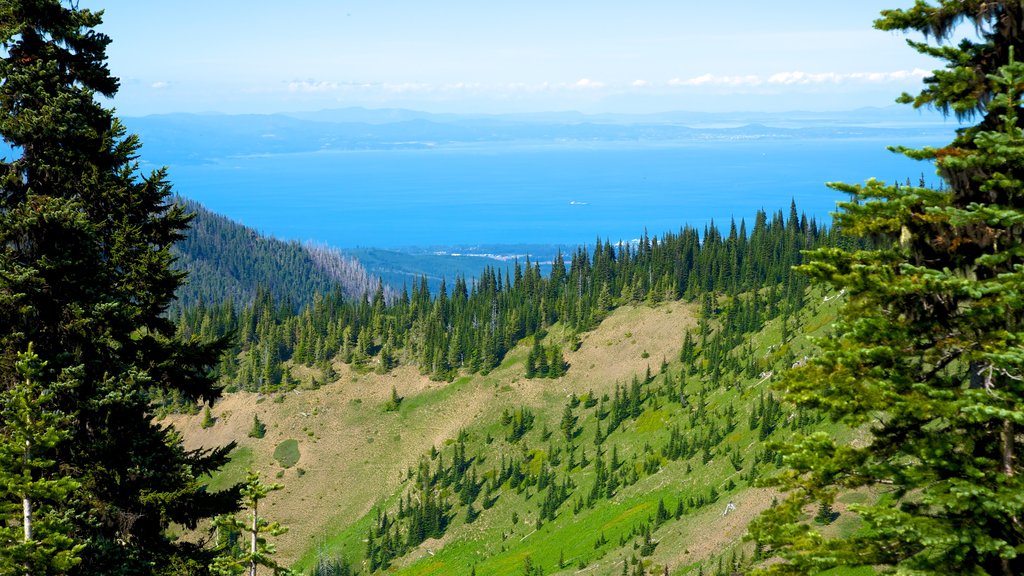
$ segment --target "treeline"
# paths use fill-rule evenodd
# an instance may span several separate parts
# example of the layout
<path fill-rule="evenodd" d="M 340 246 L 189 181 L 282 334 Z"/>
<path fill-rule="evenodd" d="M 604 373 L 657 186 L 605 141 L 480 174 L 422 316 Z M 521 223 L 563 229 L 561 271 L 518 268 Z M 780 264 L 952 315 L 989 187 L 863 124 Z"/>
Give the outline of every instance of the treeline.
<path fill-rule="evenodd" d="M 238 305 L 232 300 L 214 305 L 201 301 L 179 312 L 181 336 L 215 337 L 234 333 L 235 347 L 219 369 L 224 382 L 241 390 L 266 390 L 299 384 L 290 374 L 289 363 L 319 367 L 322 381 L 333 380 L 332 361 L 337 358 L 360 369 L 386 372 L 401 363 L 411 363 L 436 380 L 450 379 L 460 372 L 485 373 L 497 366 L 508 351 L 527 336 L 539 342 L 553 323 L 560 322 L 575 332 L 591 329 L 616 306 L 686 298 L 703 298 L 704 308 L 719 308 L 718 295 L 731 296 L 724 322 L 749 328 L 785 309 L 798 308 L 807 284 L 790 269 L 801 260 L 801 250 L 838 242 L 839 234 L 802 215 L 791 205 L 789 214 L 759 212 L 749 234 L 745 222 L 732 223 L 725 234 L 712 223 L 701 233 L 691 226 L 655 239 L 645 236 L 636 244 L 597 243 L 592 250 L 582 247 L 566 257 L 559 253 L 548 276 L 543 278 L 538 264 L 527 259 L 501 271 L 490 267 L 472 283 L 461 276 L 432 295 L 425 279 L 390 300 L 382 286 L 353 300 L 338 290 L 313 296 L 312 301 L 297 310 L 294 301 L 272 297 L 272 290 L 259 290 L 249 305 Z M 531 352 L 533 376 L 557 377 L 567 368 L 557 346 L 538 346 Z M 700 333 L 702 349 L 717 345 L 721 353 L 712 357 L 713 368 L 723 362 L 741 362 L 727 356 L 735 341 L 706 341 L 712 330 L 704 323 Z"/>

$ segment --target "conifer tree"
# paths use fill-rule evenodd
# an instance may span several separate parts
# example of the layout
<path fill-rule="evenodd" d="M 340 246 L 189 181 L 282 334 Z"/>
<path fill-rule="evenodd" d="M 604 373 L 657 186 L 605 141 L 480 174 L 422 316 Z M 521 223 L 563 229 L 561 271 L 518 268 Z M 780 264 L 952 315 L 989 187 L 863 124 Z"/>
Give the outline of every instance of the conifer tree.
<path fill-rule="evenodd" d="M 259 419 L 257 414 L 254 414 L 253 418 L 253 422 L 251 427 L 247 435 L 252 438 L 261 439 L 265 436 L 267 429 L 265 424 Z"/>
<path fill-rule="evenodd" d="M 73 416 L 51 409 L 55 391 L 42 389 L 36 379 L 43 367 L 31 348 L 20 356 L 17 367 L 21 380 L 0 395 L 0 513 L 6 518 L 21 517 L 21 522 L 0 523 L 0 574 L 63 574 L 80 561 L 78 555 L 83 547 L 67 535 L 71 510 L 63 504 L 80 485 L 72 478 L 60 474 L 54 460 L 47 458 L 50 451 L 69 436 L 68 430 Z M 62 386 L 74 386 L 74 380 L 63 381 Z"/>
<path fill-rule="evenodd" d="M 244 521 L 232 515 L 224 515 L 216 518 L 214 524 L 218 529 L 231 533 L 247 535 L 247 551 L 237 554 L 230 550 L 225 550 L 210 564 L 211 573 L 217 576 L 234 576 L 244 574 L 256 576 L 258 566 L 268 568 L 274 576 L 290 576 L 292 572 L 278 564 L 273 558 L 275 551 L 274 546 L 267 541 L 267 536 L 279 536 L 288 530 L 276 522 L 269 521 L 259 513 L 259 504 L 271 492 L 283 489 L 281 484 L 265 484 L 260 481 L 258 473 L 250 470 L 241 491 L 244 506 L 249 510 L 250 518 Z"/>
<path fill-rule="evenodd" d="M 181 237 L 189 217 L 172 203 L 164 170 L 140 177 L 136 166 L 139 143 L 96 98 L 114 96 L 119 85 L 105 64 L 108 37 L 96 31 L 102 15 L 59 0 L 8 0 L 0 3 L 0 133 L 14 158 L 0 160 L 0 390 L 10 393 L 18 386 L 17 357 L 31 345 L 41 361 L 32 382 L 53 395 L 44 408 L 54 414 L 75 415 L 70 422 L 54 422 L 62 439 L 32 456 L 52 463 L 55 476 L 70 476 L 80 485 L 75 497 L 65 500 L 68 525 L 65 534 L 80 548 L 79 561 L 68 573 L 93 575 L 161 572 L 174 565 L 205 565 L 207 554 L 191 543 L 171 541 L 166 530 L 173 522 L 192 529 L 200 520 L 236 507 L 237 492 L 207 494 L 197 478 L 224 463 L 229 447 L 212 451 L 185 451 L 176 432 L 154 422 L 149 392 L 210 401 L 217 395 L 209 372 L 223 345 L 180 339 L 165 313 L 183 276 L 171 267 L 170 245 Z M 13 434 L 9 422 L 4 422 L 3 435 Z"/>
<path fill-rule="evenodd" d="M 803 270 L 817 282 L 845 290 L 848 297 L 832 336 L 821 341 L 822 352 L 784 379 L 789 399 L 801 409 L 816 408 L 842 422 L 871 433 L 863 445 L 842 445 L 820 432 L 790 447 L 786 471 L 776 482 L 789 491 L 787 499 L 752 524 L 752 533 L 768 554 L 787 560 L 764 568 L 770 574 L 805 574 L 840 565 L 892 568 L 905 574 L 1024 574 L 1024 482 L 1021 475 L 1020 425 L 1024 423 L 1024 292 L 1024 118 L 1020 116 L 1024 66 L 1017 60 L 1024 55 L 1024 3 L 943 0 L 933 3 L 919 0 L 911 9 L 885 11 L 875 25 L 884 30 L 918 31 L 937 43 L 911 42 L 918 51 L 946 60 L 946 67 L 927 79 L 920 95 L 900 98 L 917 106 L 930 105 L 980 123 L 960 130 L 949 147 L 899 151 L 913 158 L 935 161 L 943 188 L 888 186 L 873 180 L 861 186 L 835 185 L 854 197 L 843 205 L 838 222 L 843 233 L 871 240 L 871 249 L 826 248 L 815 251 Z M 801 512 L 817 502 L 829 505 L 838 490 L 882 485 L 893 500 L 848 507 L 864 521 L 864 529 L 842 538 L 826 538 Z M 976 39 L 953 40 L 954 31 L 964 22 L 977 32 Z"/>

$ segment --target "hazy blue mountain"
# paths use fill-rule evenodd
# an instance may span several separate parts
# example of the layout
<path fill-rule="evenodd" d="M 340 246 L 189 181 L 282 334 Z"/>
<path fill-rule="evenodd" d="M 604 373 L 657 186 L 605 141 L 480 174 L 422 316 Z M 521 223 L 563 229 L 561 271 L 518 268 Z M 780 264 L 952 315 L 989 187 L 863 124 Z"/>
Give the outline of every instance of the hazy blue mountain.
<path fill-rule="evenodd" d="M 126 118 L 126 125 L 146 142 L 142 158 L 156 164 L 201 163 L 224 157 L 316 152 L 322 150 L 368 150 L 411 149 L 498 142 L 584 142 L 641 142 L 650 143 L 739 138 L 784 138 L 898 136 L 937 132 L 947 135 L 956 124 L 922 117 L 916 111 L 895 107 L 834 112 L 746 113 L 715 114 L 687 112 L 671 112 L 642 115 L 611 114 L 587 115 L 576 112 L 488 115 L 437 114 L 398 109 L 371 110 L 355 108 L 269 115 L 174 114 Z"/>

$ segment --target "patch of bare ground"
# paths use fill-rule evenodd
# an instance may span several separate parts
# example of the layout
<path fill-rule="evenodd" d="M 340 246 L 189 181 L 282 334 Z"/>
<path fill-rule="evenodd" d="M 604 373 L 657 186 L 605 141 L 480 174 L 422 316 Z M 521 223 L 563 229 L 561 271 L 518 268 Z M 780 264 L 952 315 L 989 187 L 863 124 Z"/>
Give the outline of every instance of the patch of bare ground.
<path fill-rule="evenodd" d="M 693 304 L 679 301 L 672 301 L 653 306 L 626 306 L 618 308 L 596 328 L 579 336 L 581 344 L 578 350 L 564 350 L 564 355 L 570 367 L 566 375 L 556 380 L 542 378 L 526 379 L 524 375 L 525 367 L 520 363 L 501 367 L 493 373 L 498 380 L 512 383 L 521 403 L 536 405 L 542 404 L 545 395 L 557 394 L 567 396 L 573 393 L 579 395 L 591 390 L 597 393 L 612 392 L 616 383 L 628 384 L 634 375 L 643 377 L 648 367 L 656 374 L 663 358 L 670 361 L 679 355 L 685 331 L 696 326 L 698 310 Z M 520 346 L 524 355 L 532 342 L 528 337 Z"/>
<path fill-rule="evenodd" d="M 734 544 L 740 543 L 745 534 L 750 521 L 769 507 L 777 492 L 768 489 L 752 488 L 734 495 L 728 500 L 723 500 L 709 506 L 703 511 L 671 526 L 657 533 L 657 539 L 666 545 L 659 545 L 653 559 L 656 564 L 667 565 L 671 569 L 710 559 L 716 554 Z"/>
<path fill-rule="evenodd" d="M 211 409 L 216 421 L 211 428 L 200 427 L 202 416 L 174 415 L 165 420 L 183 433 L 186 448 L 215 447 L 234 441 L 253 450 L 253 464 L 266 480 L 282 482 L 286 488 L 271 495 L 266 509 L 268 516 L 291 529 L 277 540 L 280 561 L 291 563 L 325 536 L 359 519 L 404 484 L 406 467 L 415 466 L 421 455 L 478 421 L 490 421 L 508 405 L 541 405 L 552 398 L 593 390 L 600 393 L 611 390 L 616 381 L 627 382 L 635 374 L 642 375 L 649 364 L 656 372 L 663 357 L 671 359 L 679 352 L 684 330 L 695 325 L 695 309 L 687 303 L 672 302 L 653 307 L 626 307 L 616 310 L 597 329 L 582 335 L 580 349 L 565 352 L 571 367 L 566 377 L 556 380 L 524 378 L 522 362 L 500 367 L 488 375 L 450 383 L 430 381 L 411 366 L 402 366 L 388 374 L 360 373 L 337 363 L 338 381 L 321 388 L 266 395 L 240 392 L 226 395 Z M 284 470 L 273 458 L 274 448 L 285 439 L 298 440 L 301 456 L 296 466 Z M 384 408 L 393 388 L 405 399 L 401 411 L 388 413 Z M 255 415 L 268 426 L 263 439 L 247 437 Z"/>

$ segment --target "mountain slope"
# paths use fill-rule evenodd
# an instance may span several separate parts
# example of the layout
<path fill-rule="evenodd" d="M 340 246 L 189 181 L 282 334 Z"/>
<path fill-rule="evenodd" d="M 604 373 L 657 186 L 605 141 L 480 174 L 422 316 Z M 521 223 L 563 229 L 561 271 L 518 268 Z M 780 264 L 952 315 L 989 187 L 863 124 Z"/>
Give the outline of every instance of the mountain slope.
<path fill-rule="evenodd" d="M 378 291 L 371 300 L 319 296 L 298 311 L 272 304 L 268 293 L 240 311 L 221 306 L 185 311 L 180 328 L 183 334 L 238 334 L 237 346 L 218 368 L 229 395 L 202 418 L 176 417 L 191 446 L 242 440 L 234 467 L 211 479 L 211 490 L 237 478 L 240 470 L 252 465 L 293 485 L 272 501 L 268 514 L 294 527 L 281 548 L 287 559 L 318 576 L 342 574 L 324 562 L 339 561 L 367 572 L 422 574 L 530 574 L 589 569 L 602 573 L 703 570 L 723 562 L 722 571 L 743 566 L 754 549 L 738 540 L 746 521 L 770 502 L 770 496 L 751 487 L 781 462 L 768 441 L 822 428 L 817 414 L 785 408 L 768 388 L 774 373 L 808 354 L 804 334 L 826 329 L 835 300 L 808 293 L 805 280 L 792 271 L 803 249 L 846 241 L 790 208 L 789 215 L 759 213 L 749 236 L 742 221 L 724 234 L 710 226 L 701 237 L 692 228 L 617 248 L 608 243 L 572 253 L 568 268 L 560 257 L 545 278 L 535 263 L 502 275 L 492 270 L 470 285 L 458 277 L 451 290 L 430 294 L 424 283 L 389 304 Z M 247 440 L 261 422 L 268 428 L 264 438 Z"/>
<path fill-rule="evenodd" d="M 697 333 L 700 311 L 697 305 L 678 302 L 617 309 L 593 331 L 582 334 L 580 348 L 566 354 L 571 370 L 558 380 L 524 378 L 524 366 L 530 347 L 524 340 L 491 374 L 462 377 L 451 383 L 432 382 L 406 366 L 385 375 L 357 372 L 337 362 L 338 381 L 317 390 L 299 390 L 277 395 L 231 394 L 214 408 L 215 425 L 202 430 L 199 417 L 174 417 L 190 446 L 215 445 L 234 439 L 242 443 L 237 466 L 254 465 L 268 475 L 279 474 L 287 489 L 269 503 L 268 515 L 292 527 L 279 543 L 283 556 L 308 570 L 322 557 L 340 555 L 366 570 L 367 533 L 385 511 L 394 518 L 402 498 L 416 497 L 416 472 L 422 461 L 430 471 L 453 465 L 454 450 L 463 444 L 480 481 L 495 477 L 502 461 L 517 459 L 530 480 L 512 488 L 507 480 L 494 492 L 492 505 L 485 509 L 482 495 L 473 503 L 477 517 L 470 524 L 454 483 L 436 488 L 450 500 L 449 525 L 441 539 L 427 539 L 387 562 L 396 574 L 470 574 L 519 574 L 526 557 L 549 573 L 574 573 L 586 566 L 591 574 L 616 574 L 633 559 L 653 570 L 668 566 L 675 575 L 701 566 L 710 571 L 721 557 L 727 561 L 735 549 L 749 556 L 751 549 L 740 542 L 748 520 L 772 501 L 770 492 L 749 487 L 750 480 L 776 465 L 761 439 L 763 423 L 751 428 L 753 417 L 763 406 L 770 375 L 765 371 L 723 379 L 717 387 L 700 376 L 703 354 L 687 365 L 679 361 L 685 332 Z M 817 297 L 788 327 L 792 340 L 780 346 L 783 318 L 776 318 L 748 335 L 749 352 L 763 360 L 760 367 L 779 367 L 804 354 L 806 334 L 824 329 L 835 302 L 823 303 Z M 615 452 L 625 485 L 581 508 L 595 481 L 597 422 L 603 429 L 602 458 L 608 467 Z M 639 378 L 643 407 L 606 434 L 613 416 L 597 419 L 601 406 L 610 411 L 618 389 Z M 547 466 L 560 482 L 571 481 L 575 486 L 553 516 L 536 524 L 550 487 L 537 489 L 537 474 Z M 585 400 L 577 406 L 576 466 L 567 470 L 567 444 L 560 426 L 566 404 L 574 397 Z M 521 439 L 508 440 L 503 414 L 524 408 L 533 412 L 536 421 Z M 777 419 L 764 439 L 790 433 L 782 430 L 820 425 L 809 415 L 791 414 Z M 285 440 L 297 440 L 301 457 L 293 468 L 282 468 L 272 453 Z M 692 445 L 683 455 L 666 455 L 674 426 Z M 264 439 L 246 437 L 255 414 L 270 427 Z M 396 411 L 387 411 L 393 388 L 402 400 Z M 585 399 L 590 393 L 610 400 L 587 408 Z M 657 523 L 659 502 L 664 504 L 670 517 Z M 566 338 L 568 334 L 555 326 L 546 338 Z M 679 402 L 678 385 L 683 378 L 686 406 Z M 645 550 L 645 530 L 651 530 L 652 550 Z M 577 465 L 585 452 L 588 465 Z"/>
<path fill-rule="evenodd" d="M 358 298 L 377 289 L 378 281 L 372 280 L 356 259 L 343 256 L 340 252 L 326 247 L 305 246 L 293 241 L 287 242 L 259 234 L 254 230 L 208 210 L 198 203 L 187 199 L 178 199 L 194 216 L 185 238 L 173 246 L 178 268 L 189 272 L 186 284 L 178 291 L 178 309 L 188 308 L 201 301 L 208 305 L 232 301 L 236 306 L 252 303 L 260 289 L 269 292 L 279 302 L 286 302 L 297 308 L 311 302 L 314 296 L 340 288 L 347 297 Z"/>

